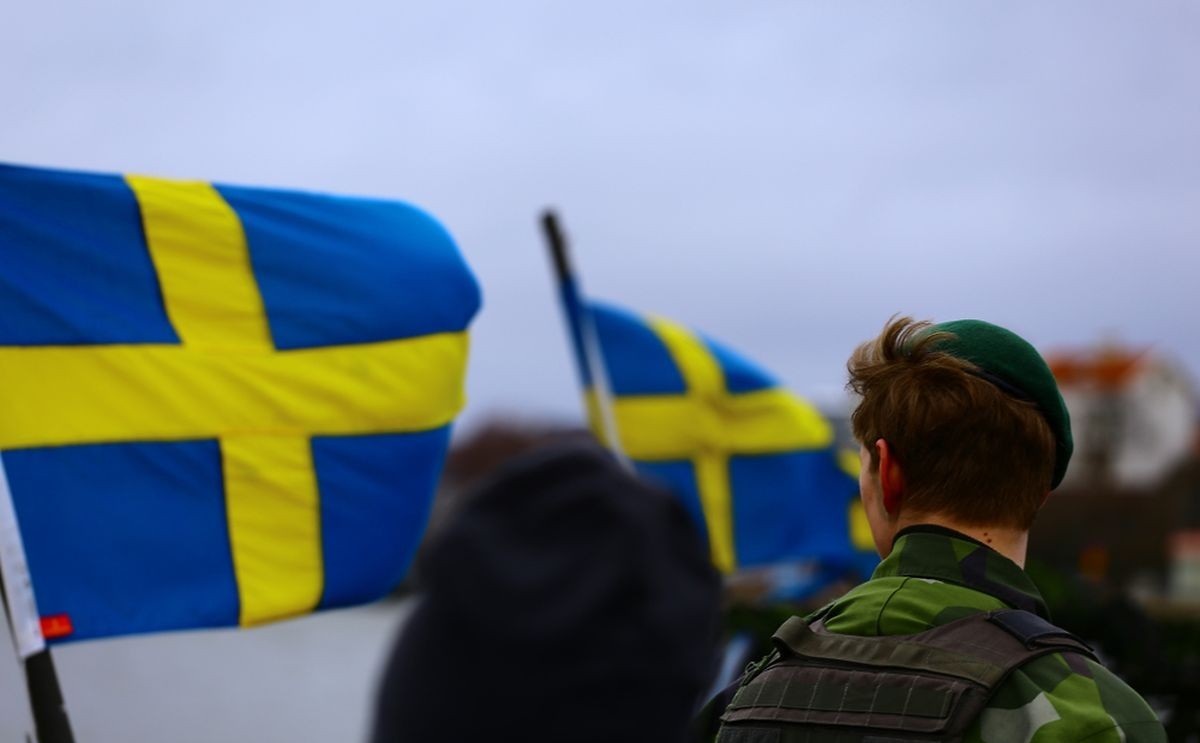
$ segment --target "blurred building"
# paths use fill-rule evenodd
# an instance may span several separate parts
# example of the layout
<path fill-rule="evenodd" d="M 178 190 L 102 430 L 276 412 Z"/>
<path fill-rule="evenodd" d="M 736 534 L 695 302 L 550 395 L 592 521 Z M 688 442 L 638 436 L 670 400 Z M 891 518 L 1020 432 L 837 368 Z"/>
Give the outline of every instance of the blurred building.
<path fill-rule="evenodd" d="M 1181 369 L 1164 358 L 1146 351 L 1133 351 L 1109 344 L 1080 352 L 1052 354 L 1048 359 L 1070 412 L 1076 447 L 1072 464 L 1063 485 L 1069 489 L 1100 483 L 1112 487 L 1144 491 L 1154 488 L 1194 452 L 1198 403 L 1190 382 Z"/>
<path fill-rule="evenodd" d="M 1169 359 L 1145 350 L 1133 350 L 1110 344 L 1075 352 L 1047 355 L 1070 413 L 1076 449 L 1065 479 L 1041 513 L 1031 541 L 1031 556 L 1098 584 L 1146 595 L 1163 595 L 1180 600 L 1200 599 L 1194 586 L 1200 554 L 1196 548 L 1200 531 L 1200 461 L 1197 432 L 1197 397 L 1189 377 Z"/>

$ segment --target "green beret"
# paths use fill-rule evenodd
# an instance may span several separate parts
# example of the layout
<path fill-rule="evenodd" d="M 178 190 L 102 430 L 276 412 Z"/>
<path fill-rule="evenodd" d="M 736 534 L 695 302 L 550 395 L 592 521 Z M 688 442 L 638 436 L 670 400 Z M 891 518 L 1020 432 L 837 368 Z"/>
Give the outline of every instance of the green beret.
<path fill-rule="evenodd" d="M 1011 395 L 1034 403 L 1047 421 L 1055 438 L 1056 454 L 1051 489 L 1056 488 L 1062 481 L 1073 451 L 1073 441 L 1068 411 L 1049 366 L 1032 345 L 1007 329 L 979 320 L 966 319 L 941 323 L 931 327 L 930 332 L 950 332 L 954 337 L 938 343 L 937 349 L 970 362 L 979 367 L 979 375 Z"/>

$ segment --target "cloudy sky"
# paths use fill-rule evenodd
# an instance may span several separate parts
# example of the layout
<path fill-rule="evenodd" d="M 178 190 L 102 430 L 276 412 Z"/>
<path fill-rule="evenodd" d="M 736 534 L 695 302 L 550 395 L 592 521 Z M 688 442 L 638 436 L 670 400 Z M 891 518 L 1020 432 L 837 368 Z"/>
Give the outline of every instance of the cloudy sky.
<path fill-rule="evenodd" d="M 1200 377 L 1200 96 L 1200 5 L 1193 0 L 994 0 L 580 2 L 204 0 L 200 2 L 11 0 L 0 13 L 0 161 L 388 196 L 416 202 L 443 218 L 485 286 L 485 307 L 475 326 L 469 423 L 492 413 L 577 418 L 577 395 L 536 218 L 544 206 L 560 208 L 591 294 L 691 323 L 760 360 L 800 392 L 834 400 L 849 350 L 897 311 L 940 320 L 975 315 L 1011 326 L 1045 349 L 1112 341 L 1154 346 Z M 207 640 L 163 638 L 65 647 L 58 655 L 78 731 L 90 741 L 158 740 L 162 730 L 209 741 L 220 723 L 226 740 L 295 740 L 302 729 L 323 740 L 360 740 L 371 675 L 394 621 L 384 616 L 373 631 L 346 624 L 362 647 L 331 662 L 318 653 L 302 668 L 330 670 L 327 675 L 294 671 L 323 641 L 292 636 L 302 622 L 256 633 L 205 633 Z M 11 658 L 1 657 L 0 702 L 19 700 Z M 11 730 L 17 716 L 0 706 L 0 729 Z"/>
<path fill-rule="evenodd" d="M 315 4 L 251 1 L 62 3 L 9 3 L 0 22 L 0 158 L 10 162 L 390 196 L 418 203 L 442 218 L 484 283 L 485 307 L 475 326 L 470 419 L 500 411 L 530 416 L 577 416 L 575 385 L 536 220 L 546 204 L 560 208 L 591 294 L 690 323 L 758 359 L 800 391 L 828 400 L 841 385 L 845 356 L 896 311 L 940 320 L 975 315 L 1011 326 L 1045 349 L 1111 340 L 1156 347 L 1200 376 L 1200 326 L 1195 287 L 1200 267 L 1200 6 L 1194 2 L 1080 0 L 1072 2 L 629 2 L 407 2 L 360 0 Z"/>

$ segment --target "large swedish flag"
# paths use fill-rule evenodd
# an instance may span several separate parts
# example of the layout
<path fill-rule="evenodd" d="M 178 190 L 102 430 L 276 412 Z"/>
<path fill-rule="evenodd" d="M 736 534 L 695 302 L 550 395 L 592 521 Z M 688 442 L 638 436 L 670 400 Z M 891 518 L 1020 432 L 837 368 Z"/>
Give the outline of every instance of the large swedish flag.
<path fill-rule="evenodd" d="M 708 537 L 713 561 L 723 571 L 790 561 L 813 561 L 850 572 L 874 559 L 857 500 L 858 484 L 839 464 L 832 426 L 813 406 L 783 388 L 765 371 L 726 347 L 665 319 L 637 316 L 609 305 L 591 304 L 591 310 L 614 400 L 614 411 L 622 447 L 641 472 L 668 485 L 680 497 Z"/>
<path fill-rule="evenodd" d="M 0 452 L 22 531 L 40 614 L 48 636 L 76 639 L 149 631 L 255 623 L 378 598 L 402 579 L 423 529 L 448 442 L 450 423 L 462 406 L 468 323 L 480 305 L 478 287 L 447 232 L 429 216 L 402 203 L 260 189 L 0 166 Z"/>

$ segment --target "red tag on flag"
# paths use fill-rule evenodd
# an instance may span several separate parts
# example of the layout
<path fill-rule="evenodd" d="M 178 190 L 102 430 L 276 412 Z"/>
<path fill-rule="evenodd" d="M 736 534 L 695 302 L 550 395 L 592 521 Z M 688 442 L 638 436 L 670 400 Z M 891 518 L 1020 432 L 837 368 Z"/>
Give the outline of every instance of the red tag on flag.
<path fill-rule="evenodd" d="M 69 615 L 65 614 L 59 614 L 57 615 L 45 616 L 40 619 L 41 630 L 44 638 L 49 639 L 61 638 L 70 635 L 73 631 L 73 627 Z"/>

